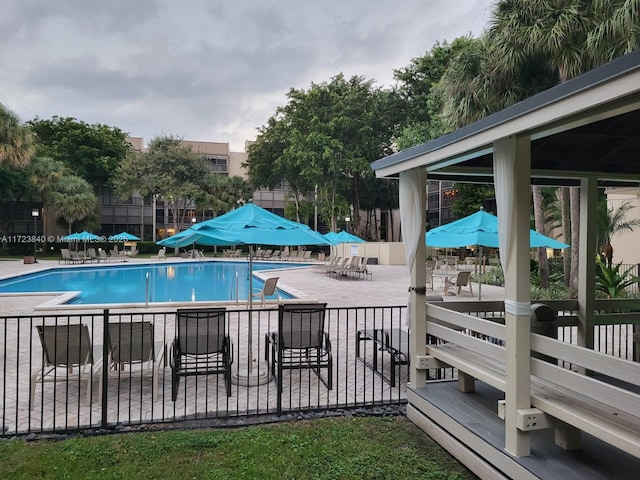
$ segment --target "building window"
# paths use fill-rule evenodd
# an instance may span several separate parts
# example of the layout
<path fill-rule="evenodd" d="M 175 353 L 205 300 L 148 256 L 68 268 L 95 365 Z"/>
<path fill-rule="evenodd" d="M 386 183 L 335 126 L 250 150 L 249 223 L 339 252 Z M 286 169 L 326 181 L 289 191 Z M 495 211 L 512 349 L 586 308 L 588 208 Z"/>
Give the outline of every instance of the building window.
<path fill-rule="evenodd" d="M 228 158 L 223 156 L 206 155 L 205 158 L 210 163 L 210 167 L 214 172 L 223 173 L 228 173 Z"/>

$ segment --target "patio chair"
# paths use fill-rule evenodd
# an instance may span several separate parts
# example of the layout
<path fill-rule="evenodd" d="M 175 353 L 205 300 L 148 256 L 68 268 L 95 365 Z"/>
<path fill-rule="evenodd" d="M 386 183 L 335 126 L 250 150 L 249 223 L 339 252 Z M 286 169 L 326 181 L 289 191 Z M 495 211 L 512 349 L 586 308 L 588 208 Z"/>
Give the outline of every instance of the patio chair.
<path fill-rule="evenodd" d="M 69 253 L 71 257 L 73 263 L 84 263 L 87 261 L 91 261 L 91 259 L 88 255 L 80 254 L 80 252 L 74 251 L 69 251 Z"/>
<path fill-rule="evenodd" d="M 110 253 L 109 257 L 112 261 L 116 261 L 123 262 L 127 261 L 126 257 L 124 255 L 120 255 L 120 254 L 117 249 L 111 249 L 109 253 Z"/>
<path fill-rule="evenodd" d="M 294 370 L 309 369 L 314 371 L 320 380 L 328 389 L 332 391 L 333 364 L 331 344 L 328 333 L 324 329 L 324 325 L 326 310 L 326 302 L 316 304 L 280 304 L 278 314 L 278 332 L 270 332 L 265 335 L 265 359 L 268 360 L 269 352 L 271 357 L 270 364 L 271 374 L 276 378 L 278 395 L 282 391 L 283 381 L 282 376 L 284 370 Z M 322 369 L 327 369 L 327 376 L 326 381 L 321 374 Z"/>
<path fill-rule="evenodd" d="M 432 292 L 434 288 L 433 285 L 433 268 L 431 267 L 427 267 L 426 270 L 426 286 L 432 290 Z"/>
<path fill-rule="evenodd" d="M 165 249 L 164 247 L 159 250 L 157 255 L 153 255 L 149 258 L 152 259 L 159 260 L 163 260 L 167 259 L 166 254 L 166 247 Z"/>
<path fill-rule="evenodd" d="M 263 288 L 259 289 L 254 289 L 251 295 L 252 298 L 260 298 L 260 305 L 264 306 L 266 302 L 266 297 L 277 294 L 277 290 L 276 287 L 279 277 L 271 277 L 264 281 Z M 280 301 L 279 294 L 277 300 Z"/>
<path fill-rule="evenodd" d="M 226 314 L 224 308 L 205 308 L 203 309 L 179 309 L 176 313 L 176 330 L 177 334 L 171 346 L 170 353 L 170 364 L 172 372 L 172 401 L 176 401 L 178 393 L 180 377 L 200 375 L 224 374 L 226 397 L 231 396 L 231 366 L 233 359 L 232 347 L 226 328 Z"/>
<path fill-rule="evenodd" d="M 87 325 L 83 324 L 74 324 L 72 325 L 44 325 L 36 327 L 43 351 L 42 360 L 42 367 L 32 374 L 30 387 L 29 410 L 34 408 L 37 383 L 52 382 L 64 382 L 68 385 L 69 381 L 86 381 L 87 391 L 85 404 L 90 405 L 92 396 L 92 383 L 94 379 L 99 381 L 102 362 L 94 355 L 92 342 Z"/>
<path fill-rule="evenodd" d="M 154 327 L 152 323 L 147 321 L 126 323 L 109 323 L 107 337 L 109 356 L 108 360 L 109 372 L 114 372 L 119 380 L 123 375 L 132 378 L 140 378 L 144 375 L 152 375 L 152 400 L 156 402 L 158 395 L 158 370 L 161 362 L 164 358 L 164 347 L 162 342 L 154 343 Z M 100 386 L 99 399 L 102 395 L 102 381 Z"/>
<path fill-rule="evenodd" d="M 98 251 L 99 256 L 98 260 L 106 263 L 111 261 L 111 258 L 108 256 L 106 251 L 101 249 L 99 250 Z"/>
<path fill-rule="evenodd" d="M 79 263 L 82 262 L 82 259 L 72 257 L 69 249 L 61 249 L 61 258 L 59 261 L 60 264 L 63 260 L 65 264 L 75 263 Z"/>
<path fill-rule="evenodd" d="M 471 271 L 460 271 L 456 276 L 455 281 L 452 281 L 447 278 L 444 285 L 445 295 L 447 295 L 450 287 L 457 288 L 457 294 L 460 295 L 463 287 L 468 287 L 471 296 L 473 296 L 472 286 L 470 280 Z"/>
<path fill-rule="evenodd" d="M 95 248 L 88 248 L 90 249 L 87 249 L 88 258 L 89 256 L 91 262 L 95 262 L 94 261 L 99 263 L 100 258 L 96 252 Z"/>

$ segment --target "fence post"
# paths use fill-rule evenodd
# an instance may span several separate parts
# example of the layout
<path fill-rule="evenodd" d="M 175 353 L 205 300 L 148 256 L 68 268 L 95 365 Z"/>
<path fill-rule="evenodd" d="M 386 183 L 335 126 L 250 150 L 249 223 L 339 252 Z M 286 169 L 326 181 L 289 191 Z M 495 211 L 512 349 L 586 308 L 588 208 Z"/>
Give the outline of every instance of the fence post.
<path fill-rule="evenodd" d="M 101 428 L 107 428 L 107 415 L 108 383 L 108 375 L 109 363 L 108 361 L 109 355 L 108 336 L 109 310 L 104 308 L 103 315 L 103 331 L 102 354 L 102 376 L 101 383 L 102 381 L 101 410 Z"/>

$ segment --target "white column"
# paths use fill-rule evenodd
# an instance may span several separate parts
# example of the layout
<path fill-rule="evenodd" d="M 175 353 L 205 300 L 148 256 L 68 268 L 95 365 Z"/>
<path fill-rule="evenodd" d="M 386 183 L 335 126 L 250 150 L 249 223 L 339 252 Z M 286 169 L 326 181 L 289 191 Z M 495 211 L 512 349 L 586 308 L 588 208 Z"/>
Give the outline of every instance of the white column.
<path fill-rule="evenodd" d="M 408 309 L 410 334 L 410 360 L 409 382 L 415 388 L 423 388 L 426 384 L 426 370 L 416 370 L 417 362 L 416 355 L 424 355 L 426 351 L 426 248 L 425 240 L 426 222 L 426 170 L 417 168 L 400 174 L 413 176 L 413 186 L 410 197 L 408 191 L 402 191 L 400 198 L 409 201 L 409 197 L 413 198 L 411 208 L 405 208 L 405 212 L 401 214 L 403 237 L 406 234 L 411 236 L 414 241 L 408 238 L 404 239 L 405 249 L 409 245 L 413 245 L 415 255 L 406 255 L 409 260 L 410 278 L 409 305 Z M 400 181 L 401 189 L 407 188 L 406 184 Z M 411 210 L 410 215 L 406 210 Z M 403 205 L 401 200 L 401 209 Z"/>
<path fill-rule="evenodd" d="M 580 186 L 580 234 L 578 280 L 578 314 L 579 322 L 577 343 L 588 348 L 593 348 L 594 336 L 594 322 L 596 259 L 597 249 L 596 240 L 597 214 L 596 216 L 598 195 L 596 178 L 582 178 Z"/>
<path fill-rule="evenodd" d="M 529 237 L 531 203 L 530 198 L 530 138 L 507 137 L 494 143 L 494 165 L 496 184 L 496 197 L 498 204 L 498 219 L 501 237 L 500 246 L 500 255 L 503 265 L 505 281 L 506 370 L 505 450 L 514 456 L 528 456 L 530 452 L 530 443 L 529 434 L 518 430 L 516 420 L 517 410 L 530 408 L 530 295 L 529 260 L 530 256 Z"/>

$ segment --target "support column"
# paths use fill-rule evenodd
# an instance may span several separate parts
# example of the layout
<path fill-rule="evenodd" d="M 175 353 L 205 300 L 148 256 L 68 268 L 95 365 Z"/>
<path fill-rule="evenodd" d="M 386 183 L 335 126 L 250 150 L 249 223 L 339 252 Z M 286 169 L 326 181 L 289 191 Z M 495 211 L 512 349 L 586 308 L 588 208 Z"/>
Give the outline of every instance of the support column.
<path fill-rule="evenodd" d="M 530 256 L 529 231 L 531 205 L 530 196 L 530 138 L 507 137 L 494 143 L 494 171 L 500 235 L 500 255 L 505 277 L 506 372 L 505 450 L 514 456 L 528 456 L 530 452 L 530 442 L 529 433 L 521 431 L 517 428 L 517 410 L 530 408 L 530 293 L 529 260 Z"/>
<path fill-rule="evenodd" d="M 578 280 L 578 317 L 579 321 L 577 341 L 578 345 L 593 349 L 594 343 L 594 324 L 596 259 L 597 249 L 596 240 L 597 214 L 597 178 L 582 178 L 580 185 L 580 233 Z"/>
<path fill-rule="evenodd" d="M 409 298 L 408 305 L 408 322 L 410 330 L 410 357 L 409 382 L 415 388 L 423 388 L 426 384 L 427 370 L 417 370 L 417 362 L 416 355 L 424 355 L 426 351 L 426 247 L 425 239 L 426 223 L 426 170 L 416 168 L 406 172 L 401 172 L 400 191 L 400 203 L 403 240 L 410 276 Z"/>

